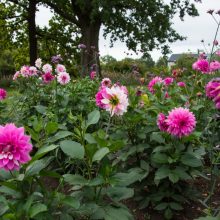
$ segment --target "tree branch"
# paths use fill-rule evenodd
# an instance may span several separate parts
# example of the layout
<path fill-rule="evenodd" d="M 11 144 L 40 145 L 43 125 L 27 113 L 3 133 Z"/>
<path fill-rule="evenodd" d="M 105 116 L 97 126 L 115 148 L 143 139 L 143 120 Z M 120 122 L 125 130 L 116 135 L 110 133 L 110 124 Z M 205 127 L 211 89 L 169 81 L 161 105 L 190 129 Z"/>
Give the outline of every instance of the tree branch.
<path fill-rule="evenodd" d="M 68 14 L 62 10 L 55 4 L 51 2 L 47 1 L 45 1 L 45 5 L 46 4 L 58 14 L 64 18 L 65 19 L 72 23 L 77 24 L 75 25 L 79 26 L 79 23 L 77 19 L 69 14 Z"/>

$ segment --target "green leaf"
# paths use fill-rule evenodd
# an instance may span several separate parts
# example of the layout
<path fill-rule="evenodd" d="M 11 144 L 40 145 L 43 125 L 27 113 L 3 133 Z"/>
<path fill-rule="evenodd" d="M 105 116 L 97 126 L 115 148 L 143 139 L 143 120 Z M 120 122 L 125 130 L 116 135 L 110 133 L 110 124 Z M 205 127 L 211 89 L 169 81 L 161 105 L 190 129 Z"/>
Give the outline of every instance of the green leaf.
<path fill-rule="evenodd" d="M 38 214 L 42 212 L 48 211 L 47 210 L 47 206 L 43 204 L 38 203 L 38 204 L 33 205 L 30 209 L 29 213 L 31 218 L 32 218 Z"/>
<path fill-rule="evenodd" d="M 164 163 L 168 163 L 168 158 L 166 154 L 157 152 L 156 154 L 155 152 L 152 156 L 152 161 L 156 163 L 163 164 Z"/>
<path fill-rule="evenodd" d="M 88 120 L 86 122 L 87 127 L 93 124 L 99 123 L 98 122 L 100 118 L 100 112 L 98 110 L 94 110 L 94 111 L 88 114 Z"/>
<path fill-rule="evenodd" d="M 77 159 L 83 159 L 84 157 L 85 152 L 84 148 L 81 144 L 74 141 L 68 140 L 63 140 L 65 141 L 61 141 L 60 144 L 61 150 L 67 155 L 72 158 Z"/>
<path fill-rule="evenodd" d="M 154 141 L 158 143 L 165 143 L 165 140 L 160 133 L 161 132 L 153 132 L 150 136 L 150 141 Z"/>
<path fill-rule="evenodd" d="M 49 135 L 56 132 L 58 129 L 58 123 L 56 122 L 48 122 L 45 128 L 47 135 Z"/>
<path fill-rule="evenodd" d="M 85 135 L 85 140 L 90 144 L 95 144 L 96 142 L 95 138 L 91 135 L 91 134 L 87 133 Z"/>
<path fill-rule="evenodd" d="M 60 131 L 56 133 L 53 137 L 49 138 L 47 142 L 50 143 L 56 142 L 56 141 L 64 138 L 69 136 L 73 134 L 72 132 L 66 131 Z"/>
<path fill-rule="evenodd" d="M 64 180 L 64 181 L 70 184 L 71 185 L 81 185 L 83 186 L 87 184 L 88 182 L 83 176 L 75 174 L 76 175 L 70 174 L 65 174 L 64 176 L 63 174 Z"/>
<path fill-rule="evenodd" d="M 0 187 L 0 192 L 7 195 L 12 196 L 14 198 L 21 198 L 22 197 L 22 193 L 18 191 L 3 185 L 3 186 Z M 1 184 L 2 186 L 2 183 Z"/>
<path fill-rule="evenodd" d="M 166 219 L 172 219 L 173 215 L 173 213 L 171 209 L 169 208 L 168 207 L 165 211 L 164 215 Z"/>
<path fill-rule="evenodd" d="M 47 110 L 47 107 L 40 105 L 36 105 L 38 106 L 34 106 L 37 112 L 43 114 L 45 114 Z"/>
<path fill-rule="evenodd" d="M 52 151 L 58 147 L 58 145 L 51 145 L 47 146 L 44 146 L 39 149 L 34 156 L 34 158 L 38 158 L 38 159 L 46 154 L 51 151 Z"/>
<path fill-rule="evenodd" d="M 55 157 L 50 156 L 52 157 L 44 157 L 43 159 L 37 160 L 35 161 L 30 163 L 26 169 L 25 176 L 25 177 L 32 176 L 38 174 L 39 174 L 39 172 L 43 169 L 47 167 L 54 158 Z"/>
<path fill-rule="evenodd" d="M 194 220 L 219 220 L 219 217 L 205 216 L 207 217 L 201 217 L 197 219 Z"/>
<path fill-rule="evenodd" d="M 80 207 L 80 203 L 78 199 L 75 198 L 70 196 L 66 196 L 62 201 L 64 204 L 68 205 L 73 208 L 76 209 L 78 209 Z"/>
<path fill-rule="evenodd" d="M 185 153 L 181 158 L 181 162 L 186 165 L 192 167 L 198 167 L 202 166 L 202 164 L 201 160 L 200 160 L 191 154 L 187 153 Z"/>
<path fill-rule="evenodd" d="M 169 173 L 169 178 L 171 182 L 175 183 L 179 181 L 179 177 L 178 174 L 174 173 L 176 172 L 173 172 Z"/>
<path fill-rule="evenodd" d="M 112 199 L 116 201 L 119 201 L 133 197 L 134 193 L 134 190 L 130 188 L 122 187 L 109 187 L 107 190 L 107 195 Z"/>
<path fill-rule="evenodd" d="M 132 220 L 134 219 L 127 209 L 120 207 L 120 208 L 109 206 L 106 208 L 105 209 L 105 214 L 104 219 L 107 220 Z"/>
<path fill-rule="evenodd" d="M 99 161 L 103 159 L 105 155 L 106 155 L 110 152 L 108 148 L 107 147 L 103 147 L 105 148 L 102 148 L 97 151 L 96 152 L 93 157 L 92 160 L 92 162 L 97 161 Z"/>
<path fill-rule="evenodd" d="M 73 217 L 68 214 L 64 213 L 62 213 L 60 217 L 60 220 L 73 220 Z"/>
<path fill-rule="evenodd" d="M 166 202 L 162 203 L 161 203 L 157 205 L 154 209 L 160 211 L 166 209 L 168 207 L 168 203 L 164 203 Z"/>
<path fill-rule="evenodd" d="M 169 176 L 170 170 L 168 166 L 164 166 L 160 167 L 156 172 L 155 175 L 155 180 L 160 180 L 165 178 Z"/>
<path fill-rule="evenodd" d="M 178 211 L 183 209 L 183 208 L 180 204 L 175 202 L 170 202 L 172 203 L 169 203 L 170 208 L 174 210 L 178 210 Z"/>
<path fill-rule="evenodd" d="M 146 171 L 139 168 L 133 168 L 127 171 L 129 172 L 126 173 L 116 173 L 112 178 L 114 181 L 115 185 L 120 186 L 127 186 L 137 181 L 140 181 L 148 175 L 148 173 Z"/>

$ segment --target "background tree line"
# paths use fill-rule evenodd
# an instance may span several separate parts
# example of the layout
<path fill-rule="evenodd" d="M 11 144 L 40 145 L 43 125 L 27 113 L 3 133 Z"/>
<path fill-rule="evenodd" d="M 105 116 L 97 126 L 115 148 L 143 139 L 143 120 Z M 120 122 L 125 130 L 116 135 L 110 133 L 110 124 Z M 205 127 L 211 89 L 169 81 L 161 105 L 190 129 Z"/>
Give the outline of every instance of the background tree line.
<path fill-rule="evenodd" d="M 116 40 L 124 41 L 129 49 L 135 51 L 142 51 L 143 57 L 149 57 L 149 52 L 156 48 L 160 48 L 165 55 L 169 50 L 169 43 L 179 40 L 185 39 L 172 28 L 172 18 L 178 13 L 181 20 L 186 14 L 197 17 L 198 13 L 195 7 L 195 0 L 172 0 L 168 3 L 158 0 L 59 0 L 2 0 L 0 4 L 0 46 L 1 50 L 0 55 L 0 71 L 5 73 L 14 71 L 17 68 L 24 64 L 28 64 L 33 65 L 37 57 L 41 57 L 44 61 L 48 61 L 52 55 L 59 54 L 64 58 L 65 64 L 71 72 L 80 73 L 76 71 L 78 65 L 82 64 L 84 68 L 83 75 L 88 74 L 91 65 L 94 61 L 94 47 L 98 55 L 100 30 L 103 26 L 103 36 L 110 36 L 112 46 Z M 36 22 L 36 14 L 40 6 L 48 7 L 53 15 L 49 22 L 49 26 L 41 28 Z M 81 54 L 78 48 L 79 43 L 86 45 L 86 53 Z M 97 62 L 99 67 L 99 58 Z"/>

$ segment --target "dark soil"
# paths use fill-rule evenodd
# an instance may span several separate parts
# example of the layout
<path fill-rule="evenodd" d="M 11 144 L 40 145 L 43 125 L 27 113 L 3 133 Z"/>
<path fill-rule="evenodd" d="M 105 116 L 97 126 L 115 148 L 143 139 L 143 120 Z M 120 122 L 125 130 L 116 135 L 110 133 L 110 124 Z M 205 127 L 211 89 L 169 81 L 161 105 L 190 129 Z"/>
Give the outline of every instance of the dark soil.
<path fill-rule="evenodd" d="M 138 207 L 138 203 L 131 199 L 124 202 L 124 203 L 132 212 L 135 217 L 135 220 L 165 220 L 162 213 L 157 212 L 159 211 L 155 211 L 151 208 L 148 208 L 140 210 Z M 184 210 L 181 211 L 176 213 L 172 220 L 193 220 L 204 215 L 203 209 L 204 211 L 205 207 L 199 202 L 193 202 L 192 200 L 190 204 L 185 204 L 184 206 Z M 209 183 L 206 179 L 200 178 L 196 179 L 193 183 L 188 183 L 194 185 L 201 194 L 202 198 L 201 199 L 202 201 L 206 199 L 209 194 L 210 188 Z M 220 179 L 219 179 L 216 184 L 215 190 L 214 194 L 212 198 L 211 205 L 214 209 L 220 206 Z M 45 185 L 47 185 L 49 190 L 53 190 L 56 189 L 59 184 L 56 178 L 43 178 L 43 181 Z M 69 188 L 67 185 L 64 189 L 64 193 L 68 194 Z"/>
<path fill-rule="evenodd" d="M 193 220 L 199 217 L 204 216 L 204 212 L 202 211 L 206 208 L 199 202 L 194 202 L 192 200 L 190 204 L 186 204 L 185 203 L 184 208 L 185 209 L 180 212 L 176 213 L 172 220 Z M 138 208 L 138 204 L 134 201 L 130 200 L 125 202 L 125 203 L 130 209 L 135 217 L 136 220 L 165 220 L 162 213 L 157 212 L 159 211 L 155 211 L 151 208 L 148 208 L 141 210 Z M 201 199 L 202 201 L 206 199 L 209 194 L 210 189 L 209 182 L 203 178 L 199 178 L 192 183 L 197 189 L 201 194 L 202 198 Z M 212 208 L 216 208 L 220 206 L 220 179 L 219 179 L 216 184 L 215 191 L 212 197 L 211 206 Z"/>

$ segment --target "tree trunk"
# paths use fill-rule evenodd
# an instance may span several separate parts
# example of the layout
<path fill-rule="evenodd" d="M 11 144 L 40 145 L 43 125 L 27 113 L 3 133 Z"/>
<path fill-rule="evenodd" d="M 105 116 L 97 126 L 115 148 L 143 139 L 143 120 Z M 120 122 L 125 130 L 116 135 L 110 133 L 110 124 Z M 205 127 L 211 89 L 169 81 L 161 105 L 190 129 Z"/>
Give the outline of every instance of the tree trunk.
<path fill-rule="evenodd" d="M 28 25 L 29 43 L 29 49 L 30 65 L 35 65 L 35 61 L 37 58 L 37 45 L 36 28 L 36 24 L 35 20 L 36 12 L 36 8 L 37 0 L 29 0 L 28 15 Z"/>
<path fill-rule="evenodd" d="M 82 76 L 85 76 L 89 74 L 91 70 L 92 66 L 94 71 L 95 70 L 98 76 L 99 74 L 99 77 L 101 73 L 100 69 L 99 54 L 99 35 L 101 24 L 100 22 L 94 22 L 92 23 L 86 23 L 81 25 L 82 41 L 80 42 L 86 46 L 86 47 L 87 48 L 82 50 L 81 58 L 82 72 Z"/>

